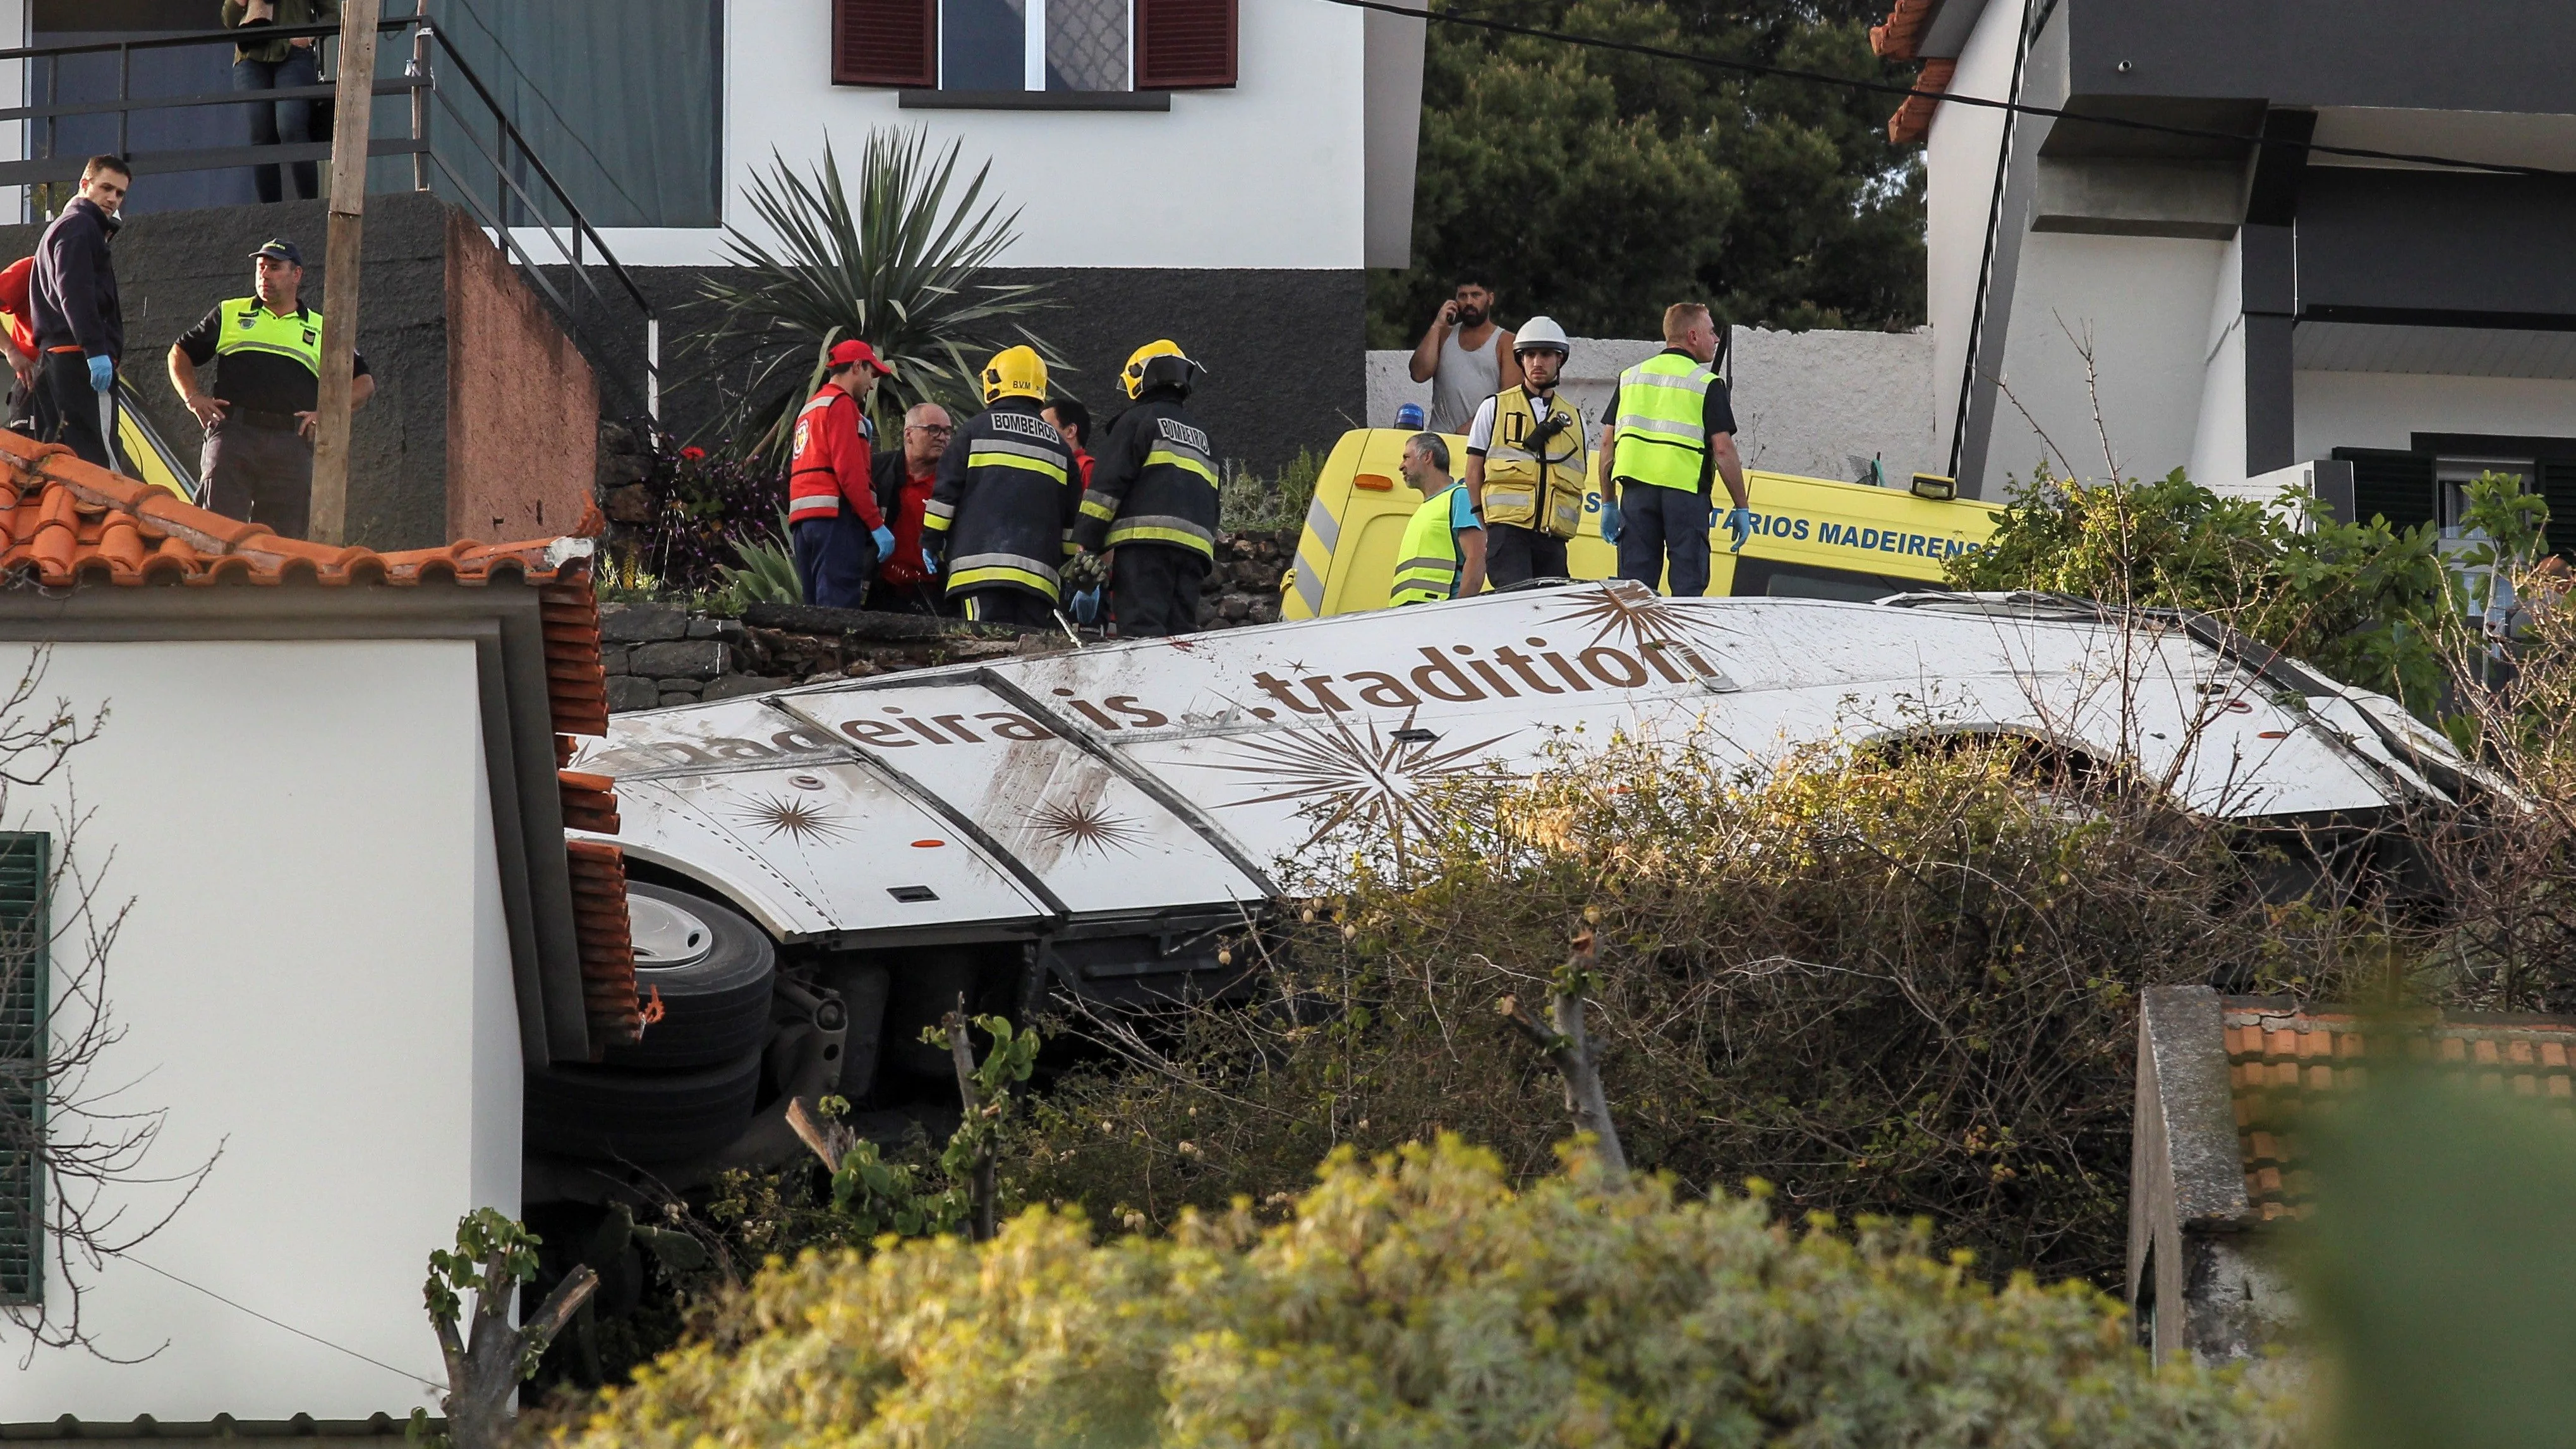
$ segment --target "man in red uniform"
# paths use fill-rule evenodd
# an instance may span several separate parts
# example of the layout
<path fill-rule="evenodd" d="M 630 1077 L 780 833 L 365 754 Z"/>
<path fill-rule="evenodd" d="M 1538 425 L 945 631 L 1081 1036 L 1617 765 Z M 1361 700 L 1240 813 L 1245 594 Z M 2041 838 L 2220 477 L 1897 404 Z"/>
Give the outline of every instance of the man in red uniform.
<path fill-rule="evenodd" d="M 865 341 L 851 340 L 836 344 L 827 358 L 827 382 L 801 411 L 796 421 L 789 487 L 789 519 L 794 560 L 806 602 L 824 607 L 860 608 L 880 559 L 892 551 L 895 538 L 885 526 L 872 488 L 870 446 L 874 432 L 862 405 L 880 377 L 891 373 Z"/>
<path fill-rule="evenodd" d="M 30 280 L 35 262 L 32 256 L 18 260 L 0 271 L 0 327 L 5 327 L 5 351 L 15 384 L 8 403 L 8 426 L 36 437 L 48 436 L 50 430 L 43 415 L 43 395 L 35 383 L 37 353 L 30 301 Z"/>
<path fill-rule="evenodd" d="M 938 462 L 955 431 L 949 413 L 936 403 L 918 403 L 905 414 L 901 448 L 877 455 L 874 464 L 877 503 L 895 540 L 892 550 L 881 559 L 878 577 L 880 586 L 871 592 L 871 607 L 898 612 L 941 613 L 942 605 L 936 572 L 928 566 L 922 544 L 924 509 L 935 487 Z"/>

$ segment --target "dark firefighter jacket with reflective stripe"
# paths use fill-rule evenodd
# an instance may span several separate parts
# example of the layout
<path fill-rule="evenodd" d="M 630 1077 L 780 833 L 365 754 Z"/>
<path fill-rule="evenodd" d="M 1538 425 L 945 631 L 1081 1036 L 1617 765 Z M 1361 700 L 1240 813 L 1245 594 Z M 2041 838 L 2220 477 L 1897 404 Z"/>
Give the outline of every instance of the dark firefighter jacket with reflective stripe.
<path fill-rule="evenodd" d="M 1213 559 L 1219 504 L 1219 475 L 1206 433 L 1193 422 L 1176 389 L 1154 388 L 1115 420 L 1097 456 L 1092 481 L 1081 505 L 1075 539 L 1092 550 L 1143 542 L 1185 549 Z"/>
<path fill-rule="evenodd" d="M 1059 568 L 1072 549 L 1072 530 L 1082 496 L 1071 450 L 1032 400 L 1008 396 L 962 426 L 939 461 L 936 484 L 924 513 L 924 541 L 947 560 L 950 595 L 1000 586 L 1021 589 L 1054 603 L 1059 599 Z"/>

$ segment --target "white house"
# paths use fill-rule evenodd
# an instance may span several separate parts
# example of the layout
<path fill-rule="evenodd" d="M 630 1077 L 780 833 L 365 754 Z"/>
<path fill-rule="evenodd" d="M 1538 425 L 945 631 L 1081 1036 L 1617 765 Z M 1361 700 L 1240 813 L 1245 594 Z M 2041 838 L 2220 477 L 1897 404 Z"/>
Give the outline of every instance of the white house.
<path fill-rule="evenodd" d="M 102 990 L 116 1026 L 82 1088 L 56 1094 L 41 1129 L 52 1144 L 131 1131 L 100 1113 L 148 1113 L 161 1125 L 149 1158 L 92 1197 L 16 1152 L 0 1158 L 0 1439 L 42 1436 L 69 1416 L 81 1437 L 360 1424 L 435 1405 L 444 1373 L 420 1303 L 426 1256 L 474 1206 L 520 1210 L 523 1075 L 632 1028 L 635 994 L 624 929 L 574 915 L 577 878 L 597 894 L 602 853 L 567 860 L 557 732 L 605 728 L 584 540 L 384 554 L 284 541 L 0 433 L 0 674 L 41 674 L 0 735 L 42 728 L 56 707 L 99 728 L 43 780 L 7 790 L 0 862 L 51 856 L 51 930 L 40 972 L 0 971 L 3 1128 L 27 1124 L 34 1002 L 51 995 L 53 1060 L 86 1018 L 81 993 Z M 66 1264 L 65 1209 L 121 1210 L 129 1227 L 166 1213 L 205 1168 L 167 1228 L 118 1257 Z M 27 1319 L 59 1334 L 73 1315 L 96 1351 L 30 1345 Z M 101 975 L 89 934 L 124 910 Z M 0 901 L 24 921 L 35 890 Z"/>
<path fill-rule="evenodd" d="M 2532 0 L 2458 7 L 2347 0 L 1899 0 L 1875 36 L 1882 54 L 1923 60 L 1922 88 L 2072 112 L 2056 118 L 1914 99 L 1893 118 L 1893 136 L 1927 142 L 1929 275 L 1941 443 L 1969 491 L 1991 497 L 2041 459 L 2098 477 L 2108 450 L 2122 475 L 2159 476 L 2178 466 L 2222 492 L 2279 470 L 2313 466 L 2326 492 L 2401 524 L 2454 520 L 2460 481 L 2492 467 L 2520 472 L 2559 509 L 2554 542 L 2576 546 L 2576 280 L 2561 243 L 2576 215 L 2563 174 L 2576 168 L 2576 110 L 2560 62 L 2576 43 L 2576 10 Z"/>
<path fill-rule="evenodd" d="M 1170 335 L 1210 367 L 1201 410 L 1224 455 L 1269 464 L 1299 443 L 1326 443 L 1363 415 L 1364 269 L 1408 264 L 1425 24 L 1322 0 L 649 0 L 543 5 L 494 0 L 385 0 L 388 16 L 424 13 L 447 41 L 432 60 L 442 95 L 424 108 L 435 188 L 491 199 L 505 189 L 489 161 L 498 144 L 476 88 L 490 95 L 655 301 L 676 344 L 705 274 L 730 263 L 726 227 L 774 243 L 745 200 L 746 184 L 780 161 L 802 173 L 832 147 L 850 170 L 869 132 L 894 128 L 958 146 L 965 176 L 990 161 L 985 196 L 1014 214 L 1018 239 L 998 260 L 1013 280 L 1051 281 L 1063 306 L 1032 322 L 1072 365 L 1061 382 L 1097 406 L 1112 402 L 1116 370 L 1137 344 Z M 161 155 L 130 203 L 139 212 L 255 201 L 250 168 L 169 172 L 170 152 L 248 144 L 249 108 L 226 105 L 0 121 L 0 155 L 66 158 L 118 146 Z M 232 47 L 220 44 L 58 55 L 0 68 L 0 106 L 227 93 Z M 0 45 L 86 45 L 208 30 L 216 7 L 198 0 L 0 0 Z M 400 75 L 411 41 L 398 30 L 385 39 L 379 76 Z M 388 97 L 375 117 L 380 140 L 405 132 L 406 104 Z M 407 162 L 379 160 L 376 187 L 406 184 Z M 671 398 L 682 426 L 705 402 Z"/>

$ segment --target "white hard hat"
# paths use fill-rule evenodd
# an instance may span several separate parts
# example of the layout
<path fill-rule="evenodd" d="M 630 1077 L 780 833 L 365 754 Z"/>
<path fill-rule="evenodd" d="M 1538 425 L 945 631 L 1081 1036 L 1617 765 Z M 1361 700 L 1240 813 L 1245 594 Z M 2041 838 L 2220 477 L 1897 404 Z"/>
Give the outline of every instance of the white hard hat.
<path fill-rule="evenodd" d="M 1515 334 L 1514 353 L 1548 348 L 1570 357 L 1570 340 L 1561 327 L 1552 318 L 1542 315 L 1528 318 Z"/>

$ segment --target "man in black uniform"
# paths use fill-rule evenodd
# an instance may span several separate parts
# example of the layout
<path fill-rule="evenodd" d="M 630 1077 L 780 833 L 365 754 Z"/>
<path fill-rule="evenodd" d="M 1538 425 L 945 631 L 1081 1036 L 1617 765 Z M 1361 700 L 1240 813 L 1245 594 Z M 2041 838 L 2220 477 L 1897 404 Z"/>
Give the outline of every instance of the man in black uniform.
<path fill-rule="evenodd" d="M 1120 638 L 1158 637 L 1197 630 L 1203 582 L 1213 562 L 1219 503 L 1218 475 L 1207 434 L 1197 426 L 1184 404 L 1200 368 L 1167 338 L 1136 349 L 1121 377 L 1133 404 L 1115 420 L 1098 455 L 1075 533 L 1075 543 L 1090 549 L 1114 549 L 1109 594 L 1111 612 Z"/>
<path fill-rule="evenodd" d="M 171 383 L 207 432 L 200 460 L 209 508 L 226 516 L 266 525 L 278 536 L 301 539 L 307 533 L 318 400 L 322 319 L 298 300 L 303 270 L 299 249 L 292 242 L 273 240 L 254 253 L 256 295 L 223 301 L 171 347 L 167 364 Z M 363 406 L 375 388 L 363 356 L 353 356 L 352 410 Z M 219 361 L 212 394 L 200 387 L 197 370 L 209 361 Z"/>
<path fill-rule="evenodd" d="M 936 485 L 923 514 L 925 561 L 935 574 L 944 557 L 948 597 L 961 602 L 970 621 L 1053 627 L 1061 592 L 1060 564 L 1073 551 L 1072 530 L 1082 494 L 1072 452 L 1056 429 L 1042 418 L 1048 371 L 1034 349 L 1017 345 L 994 356 L 981 375 L 987 410 L 958 430 L 940 460 Z"/>

